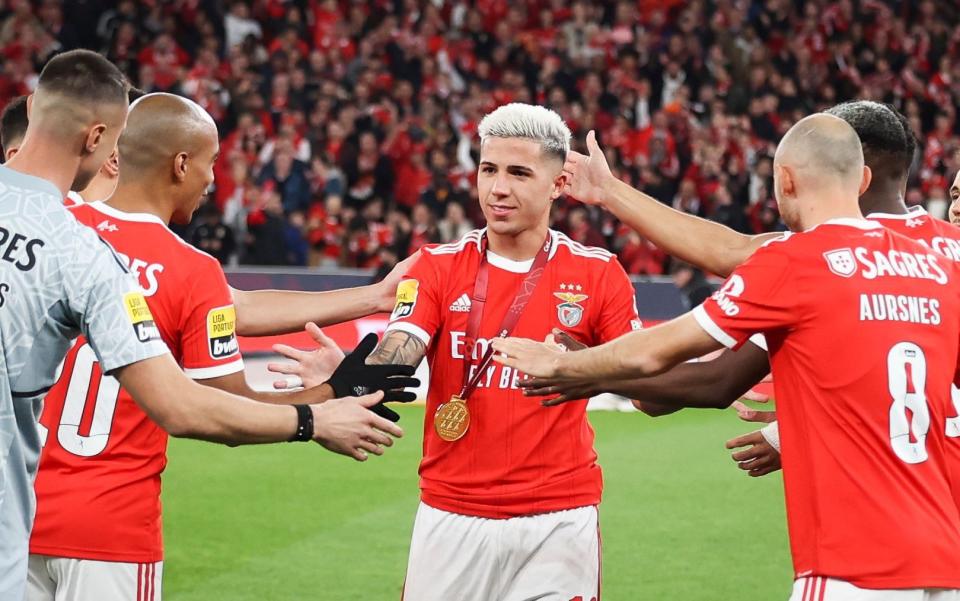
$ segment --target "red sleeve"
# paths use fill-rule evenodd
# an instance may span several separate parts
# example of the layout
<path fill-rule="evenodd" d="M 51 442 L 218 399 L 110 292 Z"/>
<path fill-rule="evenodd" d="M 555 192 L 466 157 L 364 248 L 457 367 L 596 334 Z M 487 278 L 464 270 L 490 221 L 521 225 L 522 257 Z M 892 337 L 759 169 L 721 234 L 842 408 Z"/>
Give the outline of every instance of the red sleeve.
<path fill-rule="evenodd" d="M 692 311 L 693 315 L 708 334 L 727 347 L 737 349 L 753 334 L 788 327 L 798 321 L 797 298 L 793 285 L 796 271 L 790 269 L 790 260 L 780 244 L 773 244 L 760 249 L 730 275 L 721 289 Z"/>
<path fill-rule="evenodd" d="M 211 257 L 197 257 L 202 259 L 196 261 L 197 265 L 191 274 L 191 281 L 196 282 L 186 299 L 181 319 L 182 367 L 187 376 L 198 380 L 224 376 L 243 370 L 243 364 L 236 335 L 236 316 L 231 293 L 220 265 Z"/>
<path fill-rule="evenodd" d="M 387 331 L 397 330 L 407 332 L 418 337 L 429 347 L 431 339 L 440 326 L 442 314 L 440 307 L 441 286 L 436 264 L 437 258 L 424 251 L 421 257 L 408 272 L 397 287 L 396 302 Z"/>
<path fill-rule="evenodd" d="M 602 344 L 632 331 L 642 329 L 642 324 L 637 313 L 636 291 L 620 262 L 615 258 L 611 258 L 604 272 L 603 280 L 604 292 L 603 302 L 596 331 L 597 344 Z"/>

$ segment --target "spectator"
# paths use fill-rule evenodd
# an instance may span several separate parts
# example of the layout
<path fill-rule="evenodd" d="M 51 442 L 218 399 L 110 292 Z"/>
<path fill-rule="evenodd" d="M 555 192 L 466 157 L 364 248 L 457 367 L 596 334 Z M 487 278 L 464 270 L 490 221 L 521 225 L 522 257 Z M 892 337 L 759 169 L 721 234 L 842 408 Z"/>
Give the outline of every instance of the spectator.
<path fill-rule="evenodd" d="M 228 13 L 224 18 L 225 40 L 227 49 L 231 49 L 245 41 L 250 36 L 259 40 L 263 35 L 261 26 L 258 22 L 250 17 L 249 8 L 246 1 L 238 0 L 233 2 Z"/>
<path fill-rule="evenodd" d="M 631 229 L 625 226 L 621 226 L 615 243 L 617 250 L 618 257 L 627 273 L 635 275 L 662 275 L 664 271 L 664 265 L 667 255 L 660 249 Z"/>
<path fill-rule="evenodd" d="M 673 282 L 679 289 L 687 311 L 700 305 L 714 292 L 714 286 L 709 283 L 701 270 L 685 262 L 674 260 L 671 267 L 671 277 Z"/>
<path fill-rule="evenodd" d="M 309 246 L 305 236 L 306 224 L 304 213 L 300 211 L 294 211 L 288 215 L 285 225 L 283 242 L 286 253 L 286 260 L 284 264 L 294 266 L 306 266 L 308 260 Z"/>
<path fill-rule="evenodd" d="M 213 256 L 223 265 L 231 264 L 236 248 L 236 243 L 233 232 L 223 221 L 221 212 L 212 202 L 206 202 L 198 211 L 199 222 L 193 230 L 190 240 L 191 244 Z"/>
<path fill-rule="evenodd" d="M 910 183 L 910 201 L 940 211 L 960 146 L 955 108 L 960 99 L 960 25 L 960 9 L 952 3 L 819 0 L 708 3 L 673 0 L 511 3 L 496 0 L 436 3 L 425 0 L 394 2 L 318 0 L 314 2 L 138 2 L 121 0 L 98 12 L 77 8 L 86 4 L 12 0 L 0 14 L 0 101 L 32 91 L 39 67 L 50 53 L 80 44 L 100 49 L 146 91 L 169 90 L 191 96 L 213 115 L 223 136 L 213 199 L 248 256 L 250 236 L 276 235 L 262 203 L 270 185 L 278 192 L 284 217 L 307 239 L 309 264 L 380 265 L 384 251 L 360 251 L 388 237 L 390 250 L 400 257 L 428 241 L 446 239 L 451 200 L 465 208 L 465 221 L 481 222 L 471 181 L 477 169 L 476 120 L 498 104 L 518 100 L 549 105 L 565 117 L 579 149 L 588 130 L 595 128 L 617 174 L 660 200 L 751 233 L 783 229 L 772 206 L 772 151 L 785 129 L 804 115 L 852 97 L 886 101 L 905 114 L 920 143 L 919 168 Z M 556 226 L 613 249 L 633 263 L 632 272 L 654 273 L 662 261 L 607 216 L 590 212 L 566 214 L 558 202 Z M 348 228 L 360 214 L 376 214 Z M 381 201 L 379 210 L 366 210 L 373 199 Z"/>
<path fill-rule="evenodd" d="M 439 234 L 439 241 L 445 243 L 452 242 L 460 239 L 467 233 L 475 228 L 473 224 L 467 219 L 463 205 L 457 202 L 450 202 L 446 204 L 446 213 L 444 218 L 438 223 L 437 227 Z"/>
<path fill-rule="evenodd" d="M 568 212 L 568 225 L 567 232 L 571 239 L 582 244 L 590 246 L 605 246 L 605 242 L 602 237 L 596 230 L 591 223 L 586 208 L 580 206 L 576 206 Z"/>
<path fill-rule="evenodd" d="M 286 246 L 282 241 L 286 240 L 287 226 L 279 192 L 272 188 L 267 188 L 262 195 L 262 205 L 249 215 L 245 248 L 244 262 L 253 265 L 286 265 L 288 258 Z"/>
<path fill-rule="evenodd" d="M 308 208 L 311 197 L 310 185 L 306 173 L 306 165 L 293 157 L 293 152 L 287 145 L 275 152 L 272 160 L 265 165 L 258 180 L 258 184 L 271 186 L 279 192 L 284 213 L 288 214 L 297 211 L 304 211 Z"/>
<path fill-rule="evenodd" d="M 417 204 L 413 209 L 412 218 L 412 225 L 410 243 L 408 251 L 411 253 L 417 251 L 424 245 L 434 243 L 440 242 L 440 235 L 436 223 L 435 217 L 425 205 L 421 204 Z"/>

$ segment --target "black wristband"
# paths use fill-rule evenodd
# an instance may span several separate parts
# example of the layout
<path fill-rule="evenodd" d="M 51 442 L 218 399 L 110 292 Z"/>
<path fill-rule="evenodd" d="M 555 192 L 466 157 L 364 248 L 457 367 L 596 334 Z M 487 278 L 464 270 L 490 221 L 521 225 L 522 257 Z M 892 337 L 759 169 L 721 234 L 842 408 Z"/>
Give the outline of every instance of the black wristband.
<path fill-rule="evenodd" d="M 305 441 L 312 441 L 314 433 L 314 419 L 311 405 L 299 404 L 294 406 L 297 412 L 297 416 L 298 420 L 296 432 L 289 440 L 289 442 Z"/>

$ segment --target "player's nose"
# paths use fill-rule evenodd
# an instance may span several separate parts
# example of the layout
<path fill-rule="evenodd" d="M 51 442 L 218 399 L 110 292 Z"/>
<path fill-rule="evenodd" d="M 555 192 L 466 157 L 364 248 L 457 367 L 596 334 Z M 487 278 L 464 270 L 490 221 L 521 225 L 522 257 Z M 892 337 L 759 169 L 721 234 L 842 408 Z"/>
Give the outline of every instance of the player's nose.
<path fill-rule="evenodd" d="M 510 191 L 509 186 L 504 175 L 498 174 L 494 180 L 491 190 L 492 194 L 499 197 L 503 197 L 509 195 Z"/>

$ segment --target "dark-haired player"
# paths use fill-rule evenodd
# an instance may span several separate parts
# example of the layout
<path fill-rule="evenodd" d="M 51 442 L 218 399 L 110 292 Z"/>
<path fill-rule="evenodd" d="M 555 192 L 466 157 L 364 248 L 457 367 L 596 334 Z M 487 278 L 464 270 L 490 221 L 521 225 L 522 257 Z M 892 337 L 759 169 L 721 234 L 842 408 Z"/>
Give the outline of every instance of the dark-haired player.
<path fill-rule="evenodd" d="M 8 160 L 17 152 L 25 134 L 28 123 L 28 117 L 26 105 L 27 96 L 20 96 L 10 101 L 0 116 L 0 141 L 2 145 L 4 161 Z M 118 152 L 115 150 L 102 165 L 96 175 L 84 189 L 79 191 L 69 191 L 65 199 L 66 206 L 73 206 L 86 201 L 102 200 L 108 198 L 113 192 L 117 184 L 119 165 Z M 144 93 L 135 88 L 130 88 L 128 92 L 128 100 L 132 103 Z"/>
<path fill-rule="evenodd" d="M 38 507 L 31 544 L 27 601 L 53 601 L 64 597 L 77 601 L 126 601 L 145 589 L 153 601 L 161 600 L 163 563 L 159 477 L 166 463 L 167 434 L 135 404 L 116 379 L 103 374 L 87 341 L 81 336 L 66 357 L 61 377 L 46 396 L 40 421 L 47 435 L 35 486 Z M 96 230 L 115 249 L 137 277 L 161 335 L 187 376 L 203 384 L 265 402 L 293 404 L 314 392 L 257 393 L 247 385 L 236 337 L 238 314 L 219 261 L 187 244 L 166 227 L 169 222 L 188 223 L 213 180 L 213 167 L 219 148 L 216 124 L 203 109 L 190 100 L 169 94 L 152 94 L 131 105 L 126 129 L 117 144 L 124 162 L 116 192 L 108 201 L 88 203 L 70 209 L 78 221 Z M 373 347 L 369 340 L 331 379 L 334 390 L 350 390 L 356 385 L 376 389 L 414 385 L 414 379 L 381 378 L 374 367 L 355 368 Z M 295 315 L 316 307 L 322 297 L 344 316 L 359 299 L 356 289 L 324 294 L 286 293 L 262 311 Z M 388 392 L 392 400 L 414 400 L 414 393 Z"/>
<path fill-rule="evenodd" d="M 315 439 L 335 451 L 358 457 L 386 432 L 400 436 L 399 428 L 365 408 L 379 401 L 383 394 L 316 405 L 280 406 L 256 402 L 194 383 L 182 373 L 162 342 L 142 291 L 115 253 L 90 229 L 76 222 L 62 205 L 67 191 L 85 189 L 115 147 L 126 121 L 128 105 L 126 80 L 117 68 L 95 52 L 76 50 L 53 57 L 42 70 L 35 93 L 27 99 L 30 120 L 19 150 L 0 171 L 0 405 L 0 599 L 23 599 L 27 570 L 27 548 L 34 510 L 33 480 L 41 444 L 37 420 L 43 396 L 51 386 L 72 339 L 83 332 L 104 372 L 117 378 L 152 419 L 174 435 L 239 444 Z"/>

